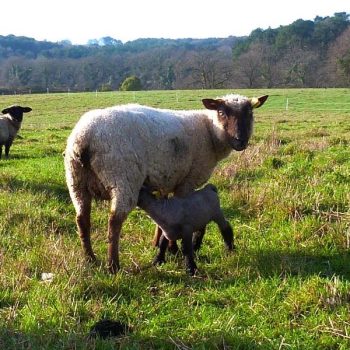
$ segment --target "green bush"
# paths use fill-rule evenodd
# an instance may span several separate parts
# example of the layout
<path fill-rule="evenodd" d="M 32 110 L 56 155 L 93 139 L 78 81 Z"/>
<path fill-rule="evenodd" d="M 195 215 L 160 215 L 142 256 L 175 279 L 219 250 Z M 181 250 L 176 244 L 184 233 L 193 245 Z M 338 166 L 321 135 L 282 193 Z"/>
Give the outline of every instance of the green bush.
<path fill-rule="evenodd" d="M 120 90 L 121 91 L 138 91 L 142 90 L 142 86 L 141 82 L 139 78 L 135 76 L 130 76 L 125 79 L 121 85 Z"/>

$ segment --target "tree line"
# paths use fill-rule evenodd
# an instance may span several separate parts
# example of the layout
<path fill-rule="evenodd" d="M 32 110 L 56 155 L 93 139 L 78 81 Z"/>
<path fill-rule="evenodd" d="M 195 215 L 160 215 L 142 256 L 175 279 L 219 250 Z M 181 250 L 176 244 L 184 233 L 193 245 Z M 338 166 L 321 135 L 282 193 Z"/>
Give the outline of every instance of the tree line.
<path fill-rule="evenodd" d="M 110 37 L 90 40 L 86 45 L 73 45 L 68 41 L 55 43 L 10 35 L 0 37 L 0 93 L 60 91 L 106 91 L 119 89 L 125 80 L 135 76 L 138 80 L 138 87 L 144 89 L 184 89 L 288 87 L 350 87 L 350 29 L 349 14 L 342 12 L 329 17 L 316 17 L 313 21 L 300 19 L 289 25 L 273 29 L 256 29 L 248 37 L 239 37 L 196 39 L 139 39 L 125 43 Z"/>

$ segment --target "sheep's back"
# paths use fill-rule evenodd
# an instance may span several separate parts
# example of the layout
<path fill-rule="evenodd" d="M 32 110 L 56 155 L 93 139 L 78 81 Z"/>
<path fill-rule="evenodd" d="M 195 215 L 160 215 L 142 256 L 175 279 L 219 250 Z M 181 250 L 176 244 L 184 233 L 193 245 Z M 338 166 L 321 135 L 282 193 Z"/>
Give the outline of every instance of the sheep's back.
<path fill-rule="evenodd" d="M 114 186 L 119 179 L 126 179 L 138 186 L 140 182 L 147 181 L 150 185 L 167 190 L 172 191 L 188 174 L 192 165 L 193 151 L 193 127 L 184 114 L 171 112 L 134 105 L 130 105 L 98 110 L 86 113 L 79 121 L 69 137 L 67 151 L 71 150 L 77 154 L 81 153 L 84 149 L 88 149 L 91 167 L 99 177 L 106 187 Z"/>

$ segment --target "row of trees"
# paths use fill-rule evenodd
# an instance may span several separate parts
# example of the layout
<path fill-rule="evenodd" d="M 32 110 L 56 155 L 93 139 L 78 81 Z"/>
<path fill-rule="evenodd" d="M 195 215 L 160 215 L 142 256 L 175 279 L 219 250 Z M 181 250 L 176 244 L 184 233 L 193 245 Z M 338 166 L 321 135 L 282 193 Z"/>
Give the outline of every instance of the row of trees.
<path fill-rule="evenodd" d="M 139 89 L 182 89 L 201 88 L 314 87 L 350 86 L 350 28 L 349 15 L 345 13 L 335 13 L 332 17 L 318 17 L 313 21 L 299 20 L 287 26 L 266 30 L 256 29 L 246 38 L 206 39 L 202 40 L 186 39 L 173 40 L 167 39 L 139 39 L 125 44 L 110 37 L 89 41 L 88 45 L 73 45 L 67 41 L 59 43 L 40 42 L 30 38 L 10 36 L 0 37 L 0 92 L 29 91 L 36 92 L 49 91 L 77 91 L 112 90 L 130 88 L 130 82 L 122 84 L 127 77 L 136 76 Z"/>

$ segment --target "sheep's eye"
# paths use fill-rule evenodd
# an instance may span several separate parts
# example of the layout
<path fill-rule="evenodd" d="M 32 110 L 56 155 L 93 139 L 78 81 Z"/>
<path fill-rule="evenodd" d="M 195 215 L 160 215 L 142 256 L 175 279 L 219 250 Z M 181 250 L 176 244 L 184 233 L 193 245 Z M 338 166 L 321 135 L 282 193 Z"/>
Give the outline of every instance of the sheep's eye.
<path fill-rule="evenodd" d="M 226 115 L 227 114 L 223 111 L 225 110 L 219 109 L 218 111 L 218 115 L 221 117 L 225 117 Z"/>

